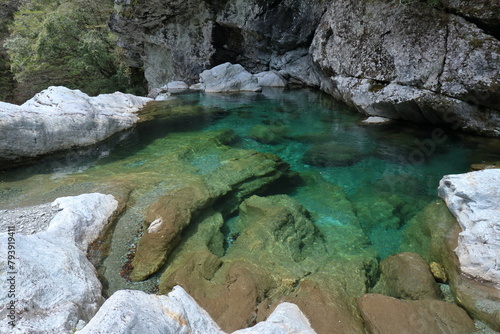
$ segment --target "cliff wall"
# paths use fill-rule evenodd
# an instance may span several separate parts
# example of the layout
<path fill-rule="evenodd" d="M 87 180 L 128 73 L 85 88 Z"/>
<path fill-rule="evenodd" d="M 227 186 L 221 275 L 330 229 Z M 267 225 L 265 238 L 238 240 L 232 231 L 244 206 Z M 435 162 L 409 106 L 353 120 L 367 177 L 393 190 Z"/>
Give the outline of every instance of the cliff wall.
<path fill-rule="evenodd" d="M 471 2 L 456 0 L 429 1 L 337 0 L 324 1 L 282 0 L 203 0 L 152 0 L 140 3 L 135 0 L 115 0 L 116 12 L 109 25 L 120 37 L 120 42 L 128 51 L 130 62 L 136 66 L 143 66 L 150 88 L 158 87 L 172 80 L 183 80 L 189 83 L 195 82 L 203 70 L 225 62 L 239 63 L 253 73 L 268 70 L 278 70 L 290 83 L 318 87 L 366 114 L 437 124 L 446 123 L 454 129 L 492 136 L 500 137 L 500 2 L 483 0 Z"/>

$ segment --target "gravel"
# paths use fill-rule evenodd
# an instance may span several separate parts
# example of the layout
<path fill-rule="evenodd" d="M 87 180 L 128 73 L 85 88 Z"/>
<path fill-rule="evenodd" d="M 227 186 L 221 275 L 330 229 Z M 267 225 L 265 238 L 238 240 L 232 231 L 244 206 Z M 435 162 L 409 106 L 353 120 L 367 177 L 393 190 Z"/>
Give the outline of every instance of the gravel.
<path fill-rule="evenodd" d="M 60 209 L 52 207 L 51 203 L 45 203 L 47 204 L 4 210 L 0 210 L 0 233 L 7 232 L 9 226 L 15 226 L 15 232 L 22 234 L 34 234 L 46 230 L 50 222 Z"/>

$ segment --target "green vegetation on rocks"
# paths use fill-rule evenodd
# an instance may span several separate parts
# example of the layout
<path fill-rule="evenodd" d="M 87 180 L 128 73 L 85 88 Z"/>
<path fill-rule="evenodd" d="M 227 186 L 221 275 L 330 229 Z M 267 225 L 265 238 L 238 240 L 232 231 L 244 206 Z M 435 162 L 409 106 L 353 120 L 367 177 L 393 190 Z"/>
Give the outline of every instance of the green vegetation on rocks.
<path fill-rule="evenodd" d="M 125 63 L 123 52 L 117 46 L 117 37 L 110 32 L 107 24 L 113 8 L 113 1 L 98 2 L 94 0 L 69 1 L 65 0 L 24 1 L 15 13 L 10 29 L 10 37 L 6 40 L 5 45 L 11 62 L 10 66 L 18 85 L 15 98 L 19 101 L 25 100 L 41 90 L 51 85 L 61 85 L 71 88 L 78 88 L 91 95 L 119 90 L 129 92 L 145 92 L 140 89 L 142 79 L 134 78 L 134 74 Z"/>

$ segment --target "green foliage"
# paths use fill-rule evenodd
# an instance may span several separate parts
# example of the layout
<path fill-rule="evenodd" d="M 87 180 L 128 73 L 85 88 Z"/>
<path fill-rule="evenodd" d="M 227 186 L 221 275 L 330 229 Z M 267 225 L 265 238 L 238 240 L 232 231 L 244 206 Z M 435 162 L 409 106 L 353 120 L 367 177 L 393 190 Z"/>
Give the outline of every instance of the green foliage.
<path fill-rule="evenodd" d="M 107 22 L 113 9 L 113 0 L 32 0 L 24 3 L 15 15 L 11 30 L 10 38 L 5 43 L 11 62 L 11 69 L 21 89 L 21 93 L 27 98 L 50 85 L 62 85 L 72 88 L 80 89 L 91 95 L 119 90 L 130 91 L 132 80 L 129 70 L 125 63 L 123 53 L 116 46 L 116 37 L 108 29 Z"/>

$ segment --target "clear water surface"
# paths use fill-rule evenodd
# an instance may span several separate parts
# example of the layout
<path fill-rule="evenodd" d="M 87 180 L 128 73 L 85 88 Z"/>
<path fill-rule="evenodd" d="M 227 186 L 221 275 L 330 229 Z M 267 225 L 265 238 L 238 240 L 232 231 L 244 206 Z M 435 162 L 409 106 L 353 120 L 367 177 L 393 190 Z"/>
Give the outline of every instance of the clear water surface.
<path fill-rule="evenodd" d="M 0 174 L 0 209 L 50 202 L 57 197 L 92 191 L 110 192 L 129 199 L 127 209 L 117 224 L 111 244 L 110 252 L 101 269 L 108 282 L 110 292 L 122 288 L 134 288 L 151 289 L 153 283 L 130 283 L 120 278 L 118 273 L 137 237 L 143 218 L 145 208 L 155 199 L 167 192 L 170 184 L 163 179 L 168 170 L 168 153 L 171 146 L 191 140 L 197 135 L 221 129 L 232 129 L 240 137 L 232 145 L 242 148 L 274 153 L 290 164 L 291 169 L 308 181 L 274 189 L 274 193 L 285 193 L 295 198 L 310 211 L 316 224 L 325 234 L 334 226 L 348 226 L 351 219 L 357 219 L 363 231 L 381 259 L 402 249 L 404 230 L 410 220 L 429 203 L 437 199 L 437 187 L 442 175 L 468 172 L 471 164 L 500 160 L 499 140 L 460 135 L 434 126 L 398 122 L 380 125 L 362 125 L 364 117 L 320 92 L 306 89 L 295 90 L 267 89 L 260 93 L 218 94 L 211 95 L 195 92 L 176 95 L 174 100 L 156 104 L 156 111 L 150 115 L 151 119 L 140 124 L 133 130 L 119 135 L 98 146 L 73 151 L 68 154 L 50 158 L 31 166 L 7 171 Z M 216 168 L 218 162 L 214 152 L 197 152 L 191 161 L 196 171 L 201 174 Z M 174 123 L 166 115 L 173 110 L 191 112 L 195 108 L 199 116 L 182 118 Z M 345 210 L 328 204 L 339 199 L 339 190 L 347 206 Z M 339 240 L 344 240 L 346 248 L 356 248 L 355 239 L 340 235 Z M 231 244 L 230 235 L 234 232 L 231 219 L 226 223 L 227 247 Z"/>

